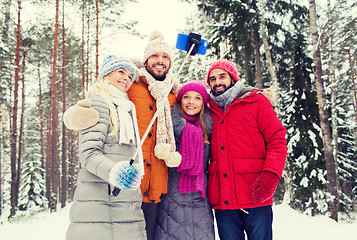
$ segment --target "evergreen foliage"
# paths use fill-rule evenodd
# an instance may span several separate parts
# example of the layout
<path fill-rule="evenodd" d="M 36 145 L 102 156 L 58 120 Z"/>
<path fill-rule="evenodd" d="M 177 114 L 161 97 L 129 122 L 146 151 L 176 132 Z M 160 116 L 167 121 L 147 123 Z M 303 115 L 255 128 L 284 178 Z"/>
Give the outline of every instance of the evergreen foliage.
<path fill-rule="evenodd" d="M 283 179 L 276 193 L 275 200 L 282 201 L 284 192 L 288 195 L 286 183 L 292 182 L 293 199 L 290 199 L 290 205 L 294 208 L 311 215 L 327 213 L 327 200 L 331 197 L 327 191 L 326 178 L 326 166 L 324 160 L 322 139 L 319 118 L 319 114 L 314 75 L 312 65 L 308 9 L 298 1 L 273 1 L 267 0 L 265 6 L 269 45 L 279 80 L 281 119 L 288 132 L 287 136 L 289 149 L 287 163 L 286 176 L 292 179 Z M 336 86 L 337 90 L 338 112 L 339 146 L 338 153 L 340 192 L 340 210 L 344 212 L 353 212 L 356 201 L 356 163 L 356 119 L 352 93 L 351 71 L 348 65 L 346 49 L 350 49 L 352 58 L 355 54 L 355 18 L 349 14 L 344 14 L 349 9 L 357 7 L 350 1 L 342 1 L 337 3 L 333 12 L 336 19 L 334 25 L 338 30 L 335 34 L 336 43 L 335 56 L 338 82 Z M 204 26 L 206 30 L 199 29 L 206 34 L 210 40 L 209 56 L 213 55 L 217 58 L 224 58 L 236 62 L 242 75 L 247 81 L 247 85 L 254 85 L 256 81 L 254 71 L 255 60 L 252 45 L 252 33 L 260 21 L 256 7 L 257 1 L 252 0 L 242 1 L 227 0 L 223 1 L 209 0 L 197 0 L 197 5 L 200 11 L 206 15 L 208 24 Z M 269 86 L 271 80 L 267 70 L 264 57 L 262 60 L 264 86 Z M 329 86 L 325 83 L 329 97 Z"/>
<path fill-rule="evenodd" d="M 322 152 L 319 150 L 323 148 L 320 132 L 316 91 L 314 87 L 313 81 L 310 77 L 312 60 L 305 55 L 303 51 L 303 42 L 297 42 L 295 49 L 294 66 L 292 70 L 292 78 L 291 89 L 284 98 L 285 116 L 287 116 L 284 120 L 288 132 L 287 137 L 289 150 L 287 159 L 290 167 L 287 171 L 291 172 L 293 184 L 294 198 L 291 204 L 294 208 L 303 211 L 309 210 L 312 215 L 319 213 L 325 213 L 327 209 L 323 205 L 323 209 L 318 209 L 324 204 L 319 204 L 324 201 L 321 197 L 320 193 L 326 190 L 325 181 L 325 166 Z"/>
<path fill-rule="evenodd" d="M 292 196 L 289 203 L 293 208 L 310 215 L 327 214 L 327 201 L 330 197 L 326 185 L 326 171 L 319 119 L 319 111 L 312 62 L 308 9 L 301 0 L 265 0 L 265 14 L 270 50 L 279 81 L 279 101 L 281 120 L 288 131 L 287 138 L 289 148 L 285 174 L 276 191 L 275 202 L 280 202 L 288 195 Z M 30 214 L 47 207 L 48 201 L 46 193 L 46 159 L 50 157 L 47 151 L 47 141 L 50 137 L 51 96 L 50 89 L 54 27 L 54 20 L 52 16 L 28 16 L 24 15 L 21 28 L 21 52 L 26 51 L 25 83 L 26 89 L 25 118 L 22 145 L 22 166 L 18 208 L 20 216 Z M 357 116 L 353 77 L 356 82 L 356 68 L 355 64 L 357 39 L 356 30 L 356 1 L 342 0 L 334 2 L 332 13 L 333 45 L 331 50 L 329 44 L 327 13 L 319 6 L 321 39 L 323 76 L 330 112 L 332 105 L 331 91 L 333 87 L 336 92 L 336 100 L 338 139 L 338 171 L 340 211 L 353 218 L 351 213 L 356 212 L 357 178 Z M 224 58 L 236 63 L 241 77 L 246 85 L 255 86 L 257 82 L 257 67 L 261 64 L 264 89 L 272 85 L 260 36 L 260 17 L 257 7 L 257 0 L 188 0 L 198 11 L 187 20 L 187 28 L 181 32 L 196 32 L 209 42 L 207 54 L 189 58 L 180 75 L 180 83 L 195 79 L 206 82 L 208 68 L 215 59 Z M 65 71 L 66 109 L 83 97 L 83 81 L 88 79 L 88 86 L 95 80 L 95 57 L 96 12 L 94 0 L 64 1 L 65 7 L 65 32 L 66 60 Z M 1 27 L 0 38 L 0 86 L 1 182 L 2 200 L 0 207 L 8 211 L 10 204 L 10 195 L 11 169 L 9 161 L 10 145 L 9 136 L 13 96 L 14 60 L 15 52 L 16 4 L 8 0 L 0 0 L 3 7 L 0 16 Z M 127 22 L 120 18 L 125 10 L 125 3 L 135 0 L 100 0 L 99 5 L 99 48 L 101 52 L 107 37 L 120 32 L 125 32 L 137 36 L 143 35 L 135 29 L 136 21 Z M 66 157 L 68 168 L 68 201 L 72 200 L 78 168 L 77 145 L 77 133 L 66 131 L 67 145 Z M 38 0 L 23 3 L 23 8 L 29 5 L 54 11 L 53 2 Z M 58 68 L 58 90 L 61 91 L 62 63 L 62 37 L 59 37 Z M 173 72 L 177 71 L 185 56 L 185 52 L 177 51 Z M 59 120 L 62 115 L 62 95 L 59 91 Z M 336 81 L 332 86 L 329 82 L 328 73 L 333 73 Z M 41 152 L 41 120 L 43 125 L 43 152 Z M 333 66 L 328 65 L 329 55 L 332 51 Z M 74 15 L 80 22 L 66 21 Z M 255 52 L 258 45 L 259 55 Z M 288 184 L 292 192 L 288 192 Z M 41 97 L 39 92 L 41 84 Z"/>
<path fill-rule="evenodd" d="M 341 211 L 347 213 L 355 211 L 356 206 L 357 182 L 357 166 L 356 162 L 357 156 L 357 144 L 356 140 L 357 114 L 354 96 L 352 76 L 352 69 L 355 73 L 355 67 L 351 68 L 350 61 L 354 61 L 356 54 L 355 46 L 357 41 L 356 34 L 356 17 L 350 9 L 356 9 L 357 4 L 346 0 L 342 0 L 335 3 L 334 7 L 331 11 L 332 18 L 331 27 L 325 18 L 322 20 L 327 23 L 322 26 L 323 35 L 322 42 L 324 65 L 324 70 L 326 75 L 327 89 L 330 95 L 333 87 L 336 92 L 336 100 L 337 122 L 338 135 L 337 146 L 338 158 L 336 161 L 338 165 L 340 208 Z M 330 83 L 328 73 L 334 76 L 335 83 Z M 331 54 L 332 62 L 331 67 L 329 64 L 329 54 Z M 332 29 L 332 35 L 328 35 L 329 27 Z M 330 47 L 330 40 L 332 44 Z"/>

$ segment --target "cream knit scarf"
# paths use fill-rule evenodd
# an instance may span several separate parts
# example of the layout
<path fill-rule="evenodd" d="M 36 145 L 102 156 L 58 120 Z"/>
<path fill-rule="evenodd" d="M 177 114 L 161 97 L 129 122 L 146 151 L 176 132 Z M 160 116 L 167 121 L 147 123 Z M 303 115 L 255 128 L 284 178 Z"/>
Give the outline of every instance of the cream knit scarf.
<path fill-rule="evenodd" d="M 129 113 L 133 113 L 132 108 L 133 110 L 133 103 L 128 99 L 127 94 L 126 94 L 122 92 L 112 85 L 109 84 L 108 87 L 111 96 L 110 97 L 113 103 L 116 105 L 119 123 L 119 134 L 118 138 L 119 144 L 132 144 L 136 146 L 137 145 L 134 127 L 134 124 L 132 118 Z"/>
<path fill-rule="evenodd" d="M 171 90 L 172 81 L 176 80 L 168 73 L 164 81 L 158 81 L 144 68 L 140 68 L 140 75 L 145 77 L 149 86 L 148 89 L 151 95 L 156 101 L 156 108 L 159 112 L 158 111 L 157 122 L 156 142 L 155 151 L 155 156 L 159 158 L 164 160 L 168 167 L 176 167 L 181 161 L 181 157 L 176 151 L 172 122 L 170 109 L 170 105 L 168 100 L 167 95 Z"/>
<path fill-rule="evenodd" d="M 137 121 L 135 105 L 129 100 L 127 94 L 122 92 L 114 86 L 109 84 L 108 87 L 110 93 L 110 97 L 112 101 L 116 106 L 118 116 L 119 126 L 119 131 L 118 140 L 119 144 L 131 144 L 137 146 L 140 140 L 140 138 Z M 139 167 L 139 172 L 142 176 L 144 174 L 143 161 L 142 151 L 140 149 L 137 156 Z"/>

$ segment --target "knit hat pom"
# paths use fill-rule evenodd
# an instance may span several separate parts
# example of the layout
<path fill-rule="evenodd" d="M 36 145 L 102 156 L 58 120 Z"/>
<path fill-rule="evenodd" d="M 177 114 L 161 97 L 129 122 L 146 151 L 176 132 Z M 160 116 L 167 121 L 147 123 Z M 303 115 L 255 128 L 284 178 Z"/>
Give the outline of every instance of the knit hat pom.
<path fill-rule="evenodd" d="M 157 143 L 154 150 L 155 156 L 159 158 L 159 159 L 163 159 L 168 167 L 176 167 L 180 165 L 182 156 L 177 152 L 175 152 L 171 151 L 171 145 L 169 144 L 161 143 Z"/>
<path fill-rule="evenodd" d="M 171 150 L 171 145 L 169 144 L 161 143 L 157 143 L 154 150 L 155 156 L 161 159 L 166 159 L 168 156 Z"/>
<path fill-rule="evenodd" d="M 181 154 L 178 152 L 170 152 L 170 155 L 168 159 L 164 159 L 167 166 L 170 167 L 178 167 L 180 165 L 182 158 Z"/>
<path fill-rule="evenodd" d="M 149 41 L 152 41 L 159 38 L 162 39 L 164 39 L 164 37 L 162 33 L 158 31 L 154 31 L 154 33 L 153 31 L 149 38 Z"/>
<path fill-rule="evenodd" d="M 144 51 L 144 55 L 143 62 L 144 64 L 150 56 L 156 53 L 164 53 L 168 55 L 171 61 L 173 60 L 173 53 L 171 48 L 167 42 L 166 42 L 162 33 L 157 31 L 153 31 L 149 38 L 149 41 Z"/>

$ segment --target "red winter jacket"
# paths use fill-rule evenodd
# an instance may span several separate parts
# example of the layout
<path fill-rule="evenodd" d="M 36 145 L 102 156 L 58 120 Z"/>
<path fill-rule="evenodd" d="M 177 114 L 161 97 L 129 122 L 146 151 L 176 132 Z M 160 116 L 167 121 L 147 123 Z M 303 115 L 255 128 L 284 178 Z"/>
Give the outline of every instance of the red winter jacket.
<path fill-rule="evenodd" d="M 209 177 L 209 187 L 208 196 L 213 209 L 234 209 L 251 208 L 270 205 L 274 202 L 272 198 L 261 204 L 253 204 L 251 199 L 252 185 L 262 171 L 267 171 L 275 173 L 280 178 L 285 165 L 285 160 L 287 155 L 286 138 L 285 140 L 286 130 L 279 120 L 269 100 L 257 90 L 254 90 L 245 97 L 235 99 L 227 108 L 225 112 L 211 99 L 209 101 L 213 123 L 211 143 L 211 162 L 208 169 Z"/>

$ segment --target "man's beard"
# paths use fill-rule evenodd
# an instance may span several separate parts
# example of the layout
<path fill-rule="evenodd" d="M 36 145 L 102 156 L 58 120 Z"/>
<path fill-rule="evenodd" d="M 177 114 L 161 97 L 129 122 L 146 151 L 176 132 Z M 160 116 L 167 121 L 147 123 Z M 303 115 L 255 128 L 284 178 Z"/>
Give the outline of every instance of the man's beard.
<path fill-rule="evenodd" d="M 158 75 L 154 73 L 151 69 L 152 68 L 146 67 L 146 69 L 156 80 L 160 81 L 164 81 L 168 72 L 169 71 L 165 71 L 162 75 Z"/>
<path fill-rule="evenodd" d="M 234 86 L 233 82 L 231 82 L 231 83 L 228 87 L 225 85 L 221 84 L 216 86 L 212 89 L 212 93 L 214 96 L 218 96 L 222 94 L 232 87 L 233 86 Z M 217 92 L 213 89 L 220 87 L 222 87 L 223 85 L 224 89 L 220 91 Z"/>

